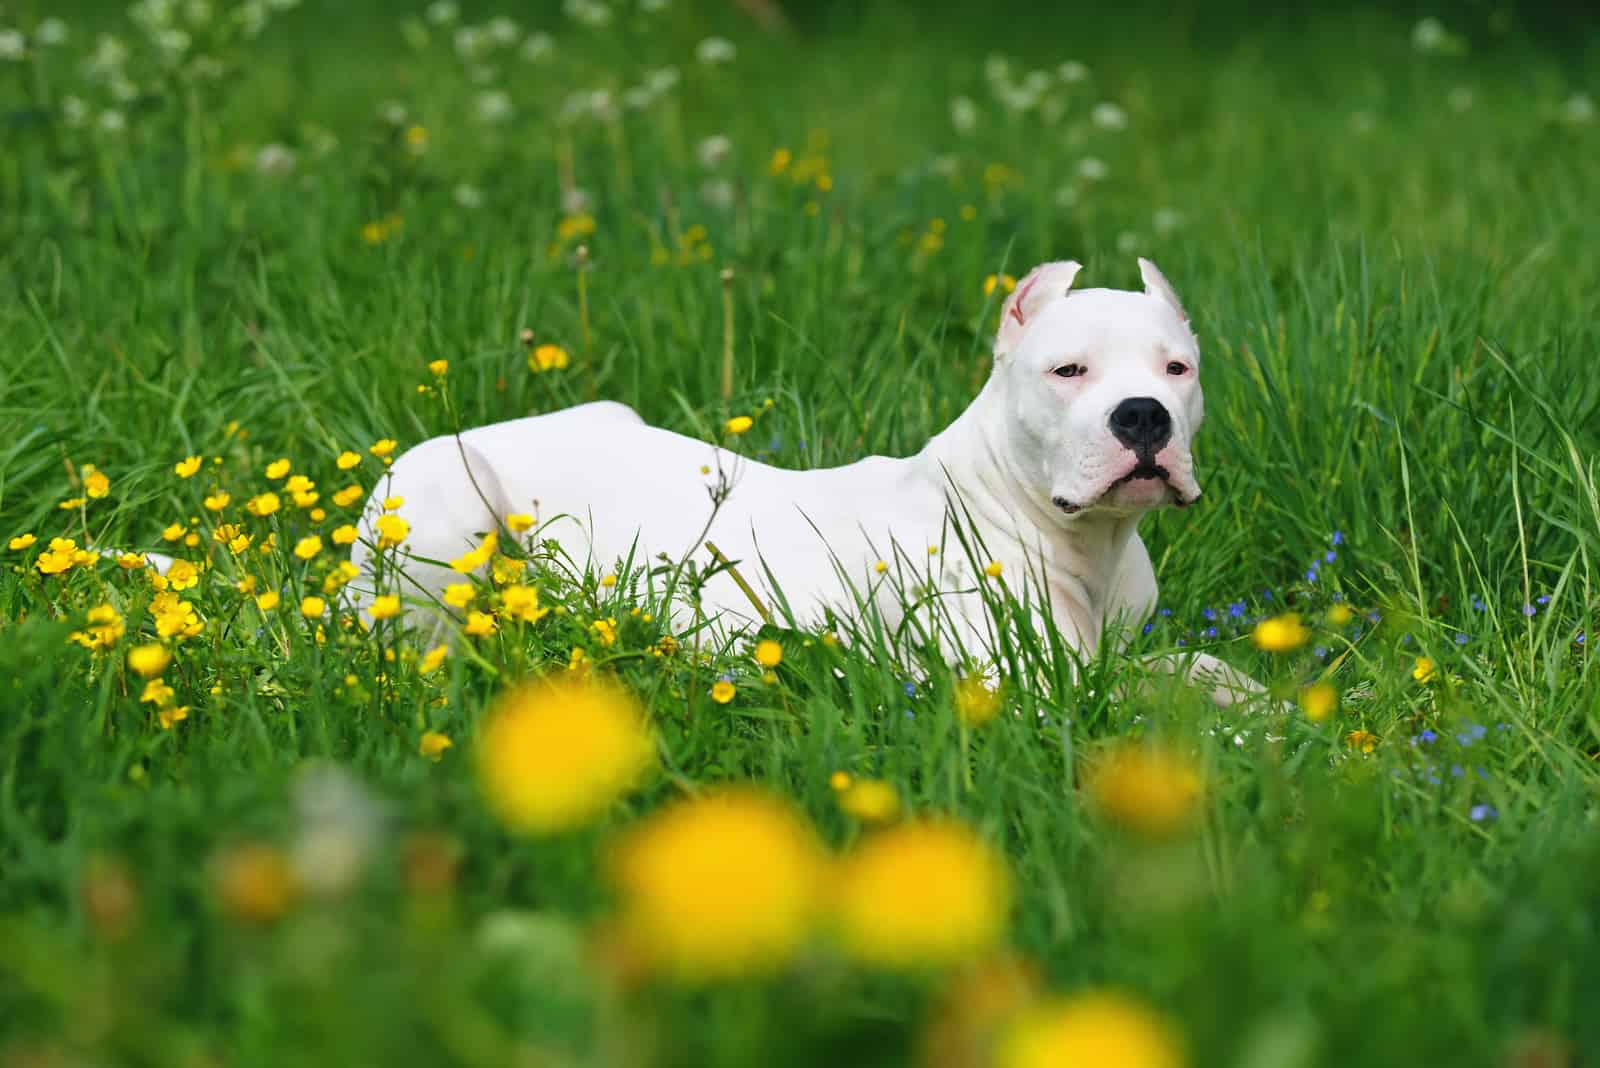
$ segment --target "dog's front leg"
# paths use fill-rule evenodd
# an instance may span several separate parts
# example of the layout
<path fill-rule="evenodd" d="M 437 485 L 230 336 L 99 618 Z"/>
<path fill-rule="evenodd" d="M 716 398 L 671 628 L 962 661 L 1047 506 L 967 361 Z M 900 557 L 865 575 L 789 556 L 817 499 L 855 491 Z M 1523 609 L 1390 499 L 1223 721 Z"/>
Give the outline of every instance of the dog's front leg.
<path fill-rule="evenodd" d="M 1259 683 L 1216 657 L 1202 652 L 1182 655 L 1173 654 L 1151 657 L 1146 662 L 1152 670 L 1179 678 L 1206 691 L 1215 704 L 1223 708 L 1262 700 L 1269 697 L 1268 691 Z"/>

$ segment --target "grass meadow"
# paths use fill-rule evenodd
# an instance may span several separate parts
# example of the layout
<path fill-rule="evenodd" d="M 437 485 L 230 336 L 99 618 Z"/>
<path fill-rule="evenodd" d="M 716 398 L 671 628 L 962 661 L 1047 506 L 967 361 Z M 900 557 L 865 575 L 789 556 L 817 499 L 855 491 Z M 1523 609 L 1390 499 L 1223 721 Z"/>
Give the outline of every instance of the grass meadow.
<path fill-rule="evenodd" d="M 1600 679 L 1590 639 L 1600 612 L 1600 374 L 1596 374 L 1600 36 L 1584 21 L 1524 7 L 1278 14 L 1221 5 L 1049 11 L 798 4 L 772 29 L 735 4 L 591 0 L 555 5 L 139 2 L 130 8 L 7 0 L 0 21 L 0 1066 L 369 1064 L 1119 1066 L 1581 1065 L 1600 1045 Z M 728 643 L 691 627 L 674 634 L 627 567 L 567 568 L 536 536 L 507 540 L 471 595 L 481 622 L 443 647 L 350 617 L 342 531 L 398 450 L 450 430 L 610 397 L 657 423 L 790 467 L 913 453 L 978 392 L 1006 282 L 1044 259 L 1081 259 L 1084 285 L 1136 286 L 1139 254 L 1159 262 L 1190 310 L 1205 358 L 1200 506 L 1145 520 L 1162 606 L 1127 648 L 1079 663 L 1044 635 L 1019 633 L 992 688 L 907 632 L 772 628 Z M 1192 689 L 1142 681 L 1140 655 L 1199 648 L 1255 675 L 1281 698 L 1272 711 L 1220 713 Z M 141 550 L 184 560 L 164 578 L 142 565 Z"/>

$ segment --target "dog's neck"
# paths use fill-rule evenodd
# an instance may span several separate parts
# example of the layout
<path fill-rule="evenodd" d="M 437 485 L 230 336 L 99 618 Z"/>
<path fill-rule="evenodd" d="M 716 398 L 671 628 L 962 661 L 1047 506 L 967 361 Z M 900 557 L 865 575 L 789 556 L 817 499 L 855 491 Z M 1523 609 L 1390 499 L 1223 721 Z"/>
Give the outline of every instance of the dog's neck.
<path fill-rule="evenodd" d="M 1083 637 L 1096 644 L 1125 550 L 1141 516 L 1093 509 L 1070 516 L 1052 503 L 1048 486 L 1041 485 L 1042 473 L 1025 471 L 1009 435 L 1006 374 L 997 368 L 970 406 L 915 457 L 927 476 L 946 484 L 955 517 L 962 522 L 968 514 L 992 551 L 1010 551 L 1043 568 L 1056 608 L 1068 607 Z"/>

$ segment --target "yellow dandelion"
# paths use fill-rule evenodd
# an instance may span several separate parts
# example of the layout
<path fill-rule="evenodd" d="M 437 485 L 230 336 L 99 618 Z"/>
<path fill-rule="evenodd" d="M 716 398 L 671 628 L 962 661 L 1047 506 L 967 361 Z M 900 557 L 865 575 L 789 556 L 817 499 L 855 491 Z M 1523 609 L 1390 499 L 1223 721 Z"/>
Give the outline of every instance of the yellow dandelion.
<path fill-rule="evenodd" d="M 180 479 L 188 479 L 198 472 L 202 463 L 202 458 L 198 456 L 188 456 L 174 465 L 174 472 Z"/>
<path fill-rule="evenodd" d="M 1318 682 L 1301 689 L 1298 696 L 1298 702 L 1302 710 L 1310 721 L 1320 723 L 1329 718 L 1337 708 L 1338 696 L 1335 687 L 1327 682 Z"/>
<path fill-rule="evenodd" d="M 159 644 L 152 643 L 139 645 L 130 649 L 127 656 L 128 667 L 142 677 L 149 678 L 160 675 L 170 663 L 172 657 L 165 647 Z"/>
<path fill-rule="evenodd" d="M 1424 684 L 1433 682 L 1437 677 L 1437 669 L 1434 661 L 1428 657 L 1416 657 L 1412 672 L 1413 679 Z"/>
<path fill-rule="evenodd" d="M 753 425 L 753 419 L 746 415 L 740 415 L 731 418 L 726 421 L 724 429 L 729 435 L 739 435 L 748 431 Z"/>
<path fill-rule="evenodd" d="M 720 679 L 711 686 L 710 695 L 714 702 L 725 705 L 732 701 L 736 694 L 736 687 L 732 682 L 726 679 Z"/>
<path fill-rule="evenodd" d="M 316 596 L 307 596 L 302 599 L 300 606 L 300 613 L 307 618 L 320 618 L 326 613 L 326 603 L 323 598 Z"/>
<path fill-rule="evenodd" d="M 655 758 L 655 743 L 636 700 L 620 686 L 565 674 L 522 684 L 499 697 L 485 720 L 478 739 L 478 776 L 488 808 L 510 829 L 525 834 L 553 834 L 590 823 L 640 780 Z"/>
<path fill-rule="evenodd" d="M 494 633 L 497 629 L 497 624 L 493 616 L 479 611 L 471 611 L 468 616 L 464 629 L 469 636 L 480 637 Z"/>
<path fill-rule="evenodd" d="M 419 752 L 421 756 L 436 762 L 440 760 L 447 749 L 452 748 L 453 743 L 449 736 L 443 733 L 435 731 L 426 731 L 421 737 L 419 745 Z"/>
<path fill-rule="evenodd" d="M 899 794 L 893 784 L 882 780 L 870 779 L 854 779 L 837 792 L 839 806 L 846 813 L 860 822 L 877 824 L 890 822 L 898 817 L 900 810 Z"/>
<path fill-rule="evenodd" d="M 1112 821 L 1133 832 L 1153 838 L 1169 837 L 1189 827 L 1197 817 L 1203 789 L 1200 773 L 1191 760 L 1176 752 L 1143 744 L 1122 744 L 1111 750 L 1090 769 L 1086 782 L 1088 793 L 1098 808 Z"/>
<path fill-rule="evenodd" d="M 843 948 L 857 961 L 878 967 L 913 969 L 958 963 L 990 952 L 1003 936 L 1011 900 L 1010 880 L 1003 858 L 971 829 L 950 820 L 933 819 L 900 824 L 864 839 L 839 863 L 834 890 L 834 914 Z"/>
<path fill-rule="evenodd" d="M 320 537 L 315 535 L 311 535 L 299 539 L 294 548 L 293 552 L 295 556 L 302 560 L 310 560 L 319 554 L 324 547 Z"/>
<path fill-rule="evenodd" d="M 757 643 L 754 652 L 754 658 L 761 667 L 768 669 L 773 669 L 781 663 L 783 658 L 783 649 L 781 644 L 775 640 L 766 639 Z"/>
<path fill-rule="evenodd" d="M 29 532 L 9 538 L 8 548 L 13 551 L 23 551 L 33 546 L 37 541 L 37 536 Z"/>
<path fill-rule="evenodd" d="M 399 615 L 401 610 L 400 599 L 398 595 L 389 594 L 376 597 L 369 608 L 369 615 L 375 620 L 384 620 L 393 618 Z"/>
<path fill-rule="evenodd" d="M 1310 632 L 1301 622 L 1297 614 L 1290 613 L 1262 620 L 1256 626 L 1252 635 L 1256 645 L 1266 651 L 1275 653 L 1290 652 L 1303 644 L 1310 638 Z"/>
<path fill-rule="evenodd" d="M 280 596 L 277 592 L 268 590 L 255 597 L 255 602 L 259 610 L 264 612 L 273 610 L 280 604 Z"/>
<path fill-rule="evenodd" d="M 955 709 L 959 720 L 968 727 L 981 727 L 993 720 L 1001 710 L 1002 702 L 1000 692 L 978 675 L 968 675 L 957 680 L 954 687 Z"/>
<path fill-rule="evenodd" d="M 1091 990 L 1047 1001 L 1025 1011 L 1010 1028 L 1000 1045 L 997 1063 L 1001 1068 L 1055 1068 L 1059 1066 L 1115 1066 L 1119 1068 L 1184 1068 L 1186 1059 L 1179 1041 L 1166 1021 L 1142 1003 L 1124 994 Z"/>
<path fill-rule="evenodd" d="M 619 896 L 620 928 L 651 970 L 680 980 L 703 981 L 769 974 L 791 961 L 812 936 L 819 918 L 826 856 L 807 822 L 785 801 L 745 788 L 709 794 L 676 803 L 656 813 L 622 838 L 608 858 L 608 872 Z"/>

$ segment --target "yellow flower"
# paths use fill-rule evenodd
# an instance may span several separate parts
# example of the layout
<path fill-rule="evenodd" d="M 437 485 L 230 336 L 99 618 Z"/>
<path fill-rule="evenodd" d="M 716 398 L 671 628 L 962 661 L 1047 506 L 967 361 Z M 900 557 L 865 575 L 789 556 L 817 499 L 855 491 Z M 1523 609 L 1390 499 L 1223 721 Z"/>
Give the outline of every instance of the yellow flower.
<path fill-rule="evenodd" d="M 478 741 L 478 775 L 488 807 L 506 826 L 519 833 L 550 834 L 591 823 L 641 778 L 654 759 L 654 741 L 636 700 L 621 687 L 565 674 L 522 684 L 500 696 L 485 719 Z"/>
<path fill-rule="evenodd" d="M 62 501 L 57 507 L 62 510 L 75 510 L 83 508 L 86 503 L 86 498 L 82 497 L 77 497 Z"/>
<path fill-rule="evenodd" d="M 455 608 L 464 610 L 476 597 L 476 587 L 470 583 L 455 583 L 446 586 L 443 592 L 443 598 L 446 603 Z"/>
<path fill-rule="evenodd" d="M 384 514 L 375 519 L 374 526 L 378 534 L 377 547 L 381 550 L 390 548 L 400 545 L 410 533 L 410 526 L 408 521 L 396 515 Z"/>
<path fill-rule="evenodd" d="M 259 610 L 263 612 L 270 611 L 276 608 L 280 602 L 280 596 L 277 592 L 268 590 L 262 593 L 255 598 L 255 602 Z"/>
<path fill-rule="evenodd" d="M 203 503 L 206 509 L 217 513 L 227 507 L 231 500 L 231 495 L 224 491 L 218 490 L 204 498 Z"/>
<path fill-rule="evenodd" d="M 587 672 L 590 661 L 586 652 L 581 646 L 574 646 L 571 651 L 566 671 L 575 674 L 583 674 Z"/>
<path fill-rule="evenodd" d="M 590 628 L 602 645 L 608 647 L 614 645 L 617 639 L 616 622 L 615 618 L 605 618 L 596 620 L 590 624 Z"/>
<path fill-rule="evenodd" d="M 255 924 L 271 923 L 281 917 L 293 904 L 297 889 L 293 869 L 282 852 L 272 847 L 258 844 L 235 846 L 217 857 L 211 865 L 211 878 L 216 895 L 228 915 L 237 921 Z"/>
<path fill-rule="evenodd" d="M 399 595 L 387 594 L 375 598 L 369 609 L 370 616 L 375 620 L 385 620 L 399 616 L 401 608 Z"/>
<path fill-rule="evenodd" d="M 269 464 L 265 470 L 265 477 L 271 480 L 277 480 L 285 478 L 291 471 L 291 461 L 286 458 L 281 458 Z"/>
<path fill-rule="evenodd" d="M 996 578 L 1000 577 L 1003 571 L 1003 565 L 999 560 L 994 560 L 985 566 L 984 573 L 988 578 Z"/>
<path fill-rule="evenodd" d="M 161 708 L 158 712 L 158 722 L 163 730 L 171 730 L 176 723 L 188 719 L 189 706 Z"/>
<path fill-rule="evenodd" d="M 387 496 L 382 499 L 381 504 L 384 511 L 395 511 L 404 505 L 404 496 Z"/>
<path fill-rule="evenodd" d="M 428 132 L 424 126 L 414 124 L 406 128 L 403 135 L 408 148 L 419 153 L 426 149 L 428 144 Z"/>
<path fill-rule="evenodd" d="M 450 561 L 452 569 L 461 573 L 470 573 L 481 568 L 487 564 L 495 553 L 498 539 L 495 531 L 489 531 L 479 547 Z"/>
<path fill-rule="evenodd" d="M 538 373 L 566 369 L 569 365 L 569 356 L 565 349 L 557 345 L 546 343 L 538 346 L 529 353 L 527 362 L 531 372 Z"/>
<path fill-rule="evenodd" d="M 87 614 L 87 631 L 73 631 L 69 636 L 69 640 L 76 642 L 87 649 L 94 650 L 109 646 L 120 640 L 125 633 L 124 621 L 113 605 L 106 603 L 90 609 Z"/>
<path fill-rule="evenodd" d="M 95 499 L 103 499 L 109 494 L 110 482 L 108 477 L 92 465 L 86 464 L 83 468 L 83 478 L 85 491 L 88 498 Z"/>
<path fill-rule="evenodd" d="M 711 688 L 710 695 L 715 702 L 725 705 L 732 701 L 736 693 L 736 687 L 732 682 L 726 679 L 719 679 Z"/>
<path fill-rule="evenodd" d="M 453 742 L 448 735 L 434 731 L 426 731 L 421 737 L 419 747 L 420 755 L 436 762 L 441 759 L 445 751 L 453 746 Z"/>
<path fill-rule="evenodd" d="M 753 419 L 745 414 L 729 418 L 725 424 L 725 431 L 732 435 L 740 435 L 749 430 L 753 425 Z"/>
<path fill-rule="evenodd" d="M 175 692 L 172 687 L 158 677 L 149 679 L 144 688 L 139 699 L 141 703 L 153 703 L 159 706 L 169 703 L 172 699 Z"/>
<path fill-rule="evenodd" d="M 509 529 L 516 533 L 525 532 L 533 526 L 535 521 L 532 515 L 524 513 L 514 513 L 506 516 L 505 521 Z"/>
<path fill-rule="evenodd" d="M 255 576 L 251 575 L 246 575 L 234 583 L 237 591 L 243 594 L 253 594 L 257 587 L 257 580 Z"/>
<path fill-rule="evenodd" d="M 595 232 L 596 226 L 595 218 L 587 213 L 582 212 L 565 217 L 558 222 L 557 235 L 560 240 L 567 241 L 580 237 L 591 235 Z"/>
<path fill-rule="evenodd" d="M 167 570 L 166 575 L 168 582 L 173 590 L 180 591 L 192 588 L 198 584 L 199 576 L 199 569 L 191 561 L 180 559 L 174 561 Z"/>
<path fill-rule="evenodd" d="M 130 649 L 127 656 L 128 667 L 142 677 L 149 678 L 160 675 L 170 663 L 171 657 L 166 648 L 159 644 L 152 643 L 139 645 Z"/>
<path fill-rule="evenodd" d="M 537 588 L 519 585 L 511 585 L 501 590 L 501 611 L 503 616 L 520 622 L 531 623 L 537 622 L 549 612 L 549 608 L 541 608 L 539 602 L 539 592 Z"/>
<path fill-rule="evenodd" d="M 847 789 L 851 784 L 853 780 L 852 776 L 847 772 L 842 770 L 836 770 L 830 775 L 829 782 L 830 787 L 837 792 L 841 792 Z"/>
<path fill-rule="evenodd" d="M 885 573 L 888 569 L 887 561 L 879 560 L 874 563 L 873 567 L 876 573 L 881 574 Z"/>
<path fill-rule="evenodd" d="M 473 636 L 486 636 L 492 633 L 498 628 L 493 616 L 483 612 L 471 611 L 464 628 L 466 634 Z"/>
<path fill-rule="evenodd" d="M 280 500 L 277 494 L 270 492 L 266 492 L 253 497 L 246 503 L 246 508 L 251 514 L 261 517 L 269 516 L 277 512 L 280 506 Z"/>
<path fill-rule="evenodd" d="M 385 458 L 391 455 L 397 447 L 397 442 L 393 439 L 384 438 L 376 442 L 371 446 L 369 451 L 375 456 L 381 458 Z"/>
<path fill-rule="evenodd" d="M 1059 1066 L 1100 1066 L 1120 1068 L 1183 1068 L 1187 1061 L 1179 1043 L 1166 1021 L 1141 1002 L 1115 992 L 1087 991 L 1047 1001 L 1024 1012 L 1001 1041 L 997 1063 L 1000 1068 L 1055 1068 Z"/>
<path fill-rule="evenodd" d="M 332 502 L 339 507 L 348 507 L 360 498 L 364 492 L 358 484 L 352 484 L 332 494 Z"/>
<path fill-rule="evenodd" d="M 329 536 L 335 545 L 350 545 L 358 539 L 358 529 L 354 525 L 344 524 L 334 529 Z"/>
<path fill-rule="evenodd" d="M 441 644 L 431 649 L 421 657 L 418 663 L 418 674 L 428 675 L 435 671 L 441 666 L 448 655 L 449 649 L 448 645 Z"/>
<path fill-rule="evenodd" d="M 427 364 L 428 369 L 431 374 L 441 377 L 447 373 L 449 366 L 448 360 L 442 359 L 436 359 Z"/>
<path fill-rule="evenodd" d="M 1297 614 L 1290 613 L 1263 620 L 1256 625 L 1252 636 L 1258 647 L 1269 652 L 1279 653 L 1291 651 L 1305 643 L 1310 638 L 1310 631 L 1303 626 Z"/>
<path fill-rule="evenodd" d="M 780 147 L 774 151 L 768 166 L 769 173 L 774 176 L 780 175 L 787 169 L 793 158 L 793 154 L 788 148 Z"/>
<path fill-rule="evenodd" d="M 325 578 L 323 584 L 323 592 L 327 594 L 333 594 L 360 575 L 360 571 L 354 563 L 348 560 L 338 562 L 336 566 Z"/>
<path fill-rule="evenodd" d="M 37 539 L 35 535 L 30 532 L 10 538 L 8 544 L 8 548 L 13 551 L 21 551 L 29 548 L 36 543 Z"/>
<path fill-rule="evenodd" d="M 287 479 L 283 487 L 284 491 L 294 495 L 303 494 L 315 488 L 316 483 L 303 474 L 296 474 Z"/>
<path fill-rule="evenodd" d="M 1350 748 L 1359 750 L 1364 754 L 1372 754 L 1379 744 L 1379 739 L 1376 735 L 1364 730 L 1355 730 L 1348 733 L 1345 737 L 1345 742 Z"/>
<path fill-rule="evenodd" d="M 202 632 L 203 626 L 192 603 L 182 600 L 175 592 L 164 590 L 155 595 L 150 603 L 149 610 L 155 621 L 158 635 L 163 638 L 192 638 Z"/>
<path fill-rule="evenodd" d="M 893 968 L 915 968 L 946 965 L 977 957 L 992 949 L 1003 937 L 1011 899 L 1010 880 L 1003 858 L 973 831 L 955 821 L 918 820 L 878 832 L 862 841 L 842 860 L 837 873 L 834 898 L 835 916 L 843 946 L 852 957 L 869 965 Z"/>
<path fill-rule="evenodd" d="M 164 528 L 162 535 L 163 540 L 170 542 L 174 542 L 181 541 L 188 533 L 187 527 L 180 523 L 173 523 Z"/>
<path fill-rule="evenodd" d="M 1338 701 L 1337 691 L 1329 682 L 1319 682 L 1301 689 L 1298 698 L 1300 706 L 1309 720 L 1320 723 L 1327 719 L 1336 710 Z"/>
<path fill-rule="evenodd" d="M 1416 657 L 1412 673 L 1413 679 L 1424 684 L 1433 682 L 1437 677 L 1437 670 L 1434 661 L 1427 657 Z"/>
<path fill-rule="evenodd" d="M 189 456 L 175 464 L 174 471 L 179 478 L 188 479 L 199 471 L 203 459 L 199 456 Z"/>
<path fill-rule="evenodd" d="M 491 575 L 494 583 L 498 585 L 510 584 L 518 580 L 525 570 L 527 565 L 525 560 L 497 554 L 493 559 L 491 570 Z"/>
<path fill-rule="evenodd" d="M 599 579 L 599 587 L 609 589 L 615 587 L 617 580 L 615 574 L 608 574 Z"/>
<path fill-rule="evenodd" d="M 981 676 L 973 675 L 959 678 L 954 687 L 955 709 L 960 722 L 970 727 L 981 727 L 994 719 L 1001 709 L 1001 696 L 998 690 L 990 686 Z"/>
<path fill-rule="evenodd" d="M 1191 760 L 1175 752 L 1147 745 L 1126 743 L 1114 748 L 1097 762 L 1088 774 L 1086 784 L 1090 797 L 1109 819 L 1136 833 L 1154 838 L 1171 836 L 1187 828 L 1196 819 L 1203 790 L 1201 776 Z"/>
<path fill-rule="evenodd" d="M 794 959 L 814 931 L 820 912 L 825 855 L 808 824 L 787 802 L 743 787 L 679 801 L 652 815 L 619 842 L 608 858 L 607 870 L 619 896 L 621 929 L 652 970 L 689 982 L 768 974 Z"/>
<path fill-rule="evenodd" d="M 117 560 L 118 566 L 125 570 L 133 570 L 145 567 L 147 562 L 146 554 L 141 553 L 125 552 L 118 555 Z"/>
<path fill-rule="evenodd" d="M 990 274 L 984 279 L 983 290 L 985 296 L 991 295 L 998 286 L 1008 294 L 1014 291 L 1017 283 L 1015 278 L 1008 274 Z"/>
<path fill-rule="evenodd" d="M 316 596 L 307 596 L 302 599 L 300 607 L 301 614 L 308 618 L 320 618 L 326 613 L 326 603 L 323 598 Z"/>
<path fill-rule="evenodd" d="M 65 573 L 78 563 L 79 552 L 74 539 L 64 538 L 52 538 L 47 551 L 41 553 L 35 560 L 35 567 L 43 574 L 49 575 Z"/>
<path fill-rule="evenodd" d="M 1342 627 L 1353 621 L 1354 613 L 1348 604 L 1339 603 L 1330 607 L 1326 614 L 1326 620 L 1331 626 Z"/>
<path fill-rule="evenodd" d="M 336 460 L 336 467 L 340 470 L 349 470 L 357 466 L 361 463 L 361 455 L 351 450 L 345 450 L 339 454 Z"/>
<path fill-rule="evenodd" d="M 852 779 L 838 792 L 838 802 L 842 810 L 854 818 L 865 823 L 886 823 L 894 820 L 899 815 L 900 805 L 898 793 L 894 785 L 883 780 L 865 779 Z"/>
<path fill-rule="evenodd" d="M 322 551 L 323 546 L 320 536 L 311 535 L 299 539 L 293 550 L 295 556 L 303 560 L 310 560 Z"/>

